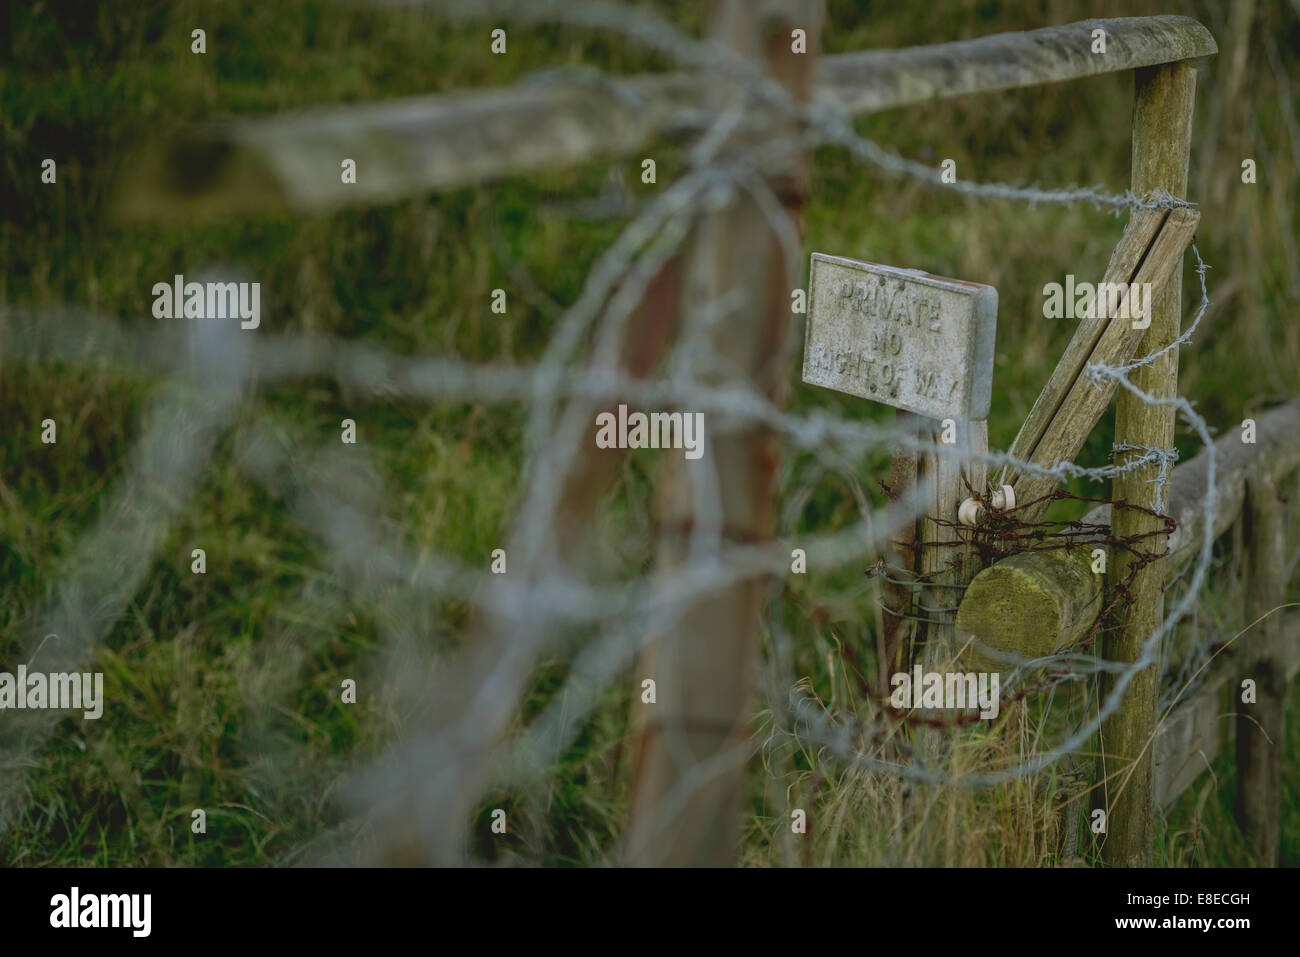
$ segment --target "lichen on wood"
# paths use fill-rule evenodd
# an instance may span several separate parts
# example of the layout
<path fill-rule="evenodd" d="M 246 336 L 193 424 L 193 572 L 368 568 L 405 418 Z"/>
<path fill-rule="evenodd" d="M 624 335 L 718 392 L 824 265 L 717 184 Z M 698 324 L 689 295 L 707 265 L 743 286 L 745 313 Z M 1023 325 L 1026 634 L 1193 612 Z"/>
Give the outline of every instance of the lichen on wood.
<path fill-rule="evenodd" d="M 1092 572 L 1091 548 L 1080 546 L 1016 554 L 983 571 L 968 588 L 956 619 L 960 642 L 970 642 L 965 654 L 973 671 L 1008 671 L 1018 661 L 1038 658 L 1055 653 L 1075 642 L 1100 614 L 1104 589 L 1101 577 Z M 997 653 L 1014 657 L 1009 661 L 998 657 Z"/>

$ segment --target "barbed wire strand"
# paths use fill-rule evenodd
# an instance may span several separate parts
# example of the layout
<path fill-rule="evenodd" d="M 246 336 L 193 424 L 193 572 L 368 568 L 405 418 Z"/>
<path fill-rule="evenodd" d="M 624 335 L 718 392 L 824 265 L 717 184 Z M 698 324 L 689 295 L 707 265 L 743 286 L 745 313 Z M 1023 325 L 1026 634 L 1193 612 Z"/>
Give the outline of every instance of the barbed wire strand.
<path fill-rule="evenodd" d="M 801 152 L 831 144 L 883 172 L 979 199 L 1093 206 L 1118 212 L 1194 205 L 1163 192 L 1145 197 L 1078 187 L 1047 189 L 967 181 L 945 184 L 937 170 L 893 153 L 853 131 L 848 115 L 826 103 L 801 104 L 743 57 L 690 37 L 642 9 L 580 2 L 560 5 L 505 3 L 432 5 L 443 15 L 506 15 L 614 31 L 694 68 L 742 82 L 749 98 L 712 116 L 705 110 L 686 174 L 641 208 L 591 268 L 578 298 L 563 311 L 540 361 L 530 366 L 395 354 L 372 344 L 315 335 L 257 335 L 257 348 L 206 323 L 145 333 L 77 307 L 60 310 L 3 309 L 3 363 L 56 358 L 168 371 L 179 381 L 198 379 L 201 389 L 160 391 L 152 426 L 127 462 L 110 516 L 136 516 L 129 530 L 107 518 L 66 564 L 64 595 L 36 615 L 39 634 L 81 635 L 58 652 L 65 666 L 86 658 L 122 614 L 216 436 L 248 397 L 247 385 L 323 375 L 378 399 L 527 403 L 524 493 L 510 553 L 527 572 L 499 577 L 478 566 L 396 545 L 380 530 L 383 502 L 357 509 L 328 492 L 342 465 L 325 456 L 309 476 L 299 475 L 294 520 L 327 543 L 339 571 L 405 592 L 471 601 L 487 619 L 501 657 L 482 668 L 482 655 L 442 679 L 466 685 L 473 707 L 395 748 L 365 773 L 373 813 L 395 806 L 377 796 L 396 791 L 418 796 L 422 827 L 446 828 L 448 811 L 472 806 L 489 782 L 522 782 L 544 772 L 601 702 L 605 691 L 687 603 L 739 581 L 766 578 L 779 592 L 793 547 L 805 548 L 810 569 L 837 569 L 880 553 L 902 522 L 923 512 L 916 500 L 900 512 L 868 511 L 846 528 L 755 543 L 728 542 L 719 522 L 722 491 L 711 446 L 692 493 L 696 517 L 686 561 L 655 578 L 596 585 L 550 564 L 559 494 L 591 432 L 593 404 L 616 400 L 702 411 L 716 418 L 720 435 L 761 424 L 827 474 L 856 484 L 855 463 L 895 446 L 1056 479 L 1104 480 L 1154 466 L 1159 511 L 1175 450 L 1117 445 L 1114 452 L 1139 452 L 1124 462 L 1090 468 L 1066 461 L 1045 468 L 996 451 L 970 456 L 926 442 L 909 429 L 844 419 L 820 408 L 792 414 L 745 384 L 706 384 L 692 376 L 711 316 L 730 310 L 726 294 L 691 309 L 662 378 L 630 376 L 617 367 L 617 351 L 647 286 L 683 243 L 702 213 L 747 194 L 760 207 L 793 263 L 799 255 L 798 232 L 765 178 Z M 1111 381 L 1150 406 L 1170 407 L 1200 437 L 1208 456 L 1202 539 L 1182 594 L 1130 663 L 1106 662 L 1075 650 L 1013 663 L 1008 688 L 1037 668 L 1056 667 L 1066 682 L 1106 673 L 1115 679 L 1109 693 L 1059 742 L 1001 770 L 954 774 L 904 746 L 904 762 L 872 755 L 859 742 L 877 739 L 867 722 L 833 721 L 826 708 L 790 683 L 794 639 L 767 617 L 770 651 L 762 681 L 774 722 L 851 768 L 901 780 L 981 789 L 1032 775 L 1076 754 L 1119 707 L 1134 676 L 1159 662 L 1162 642 L 1194 604 L 1210 565 L 1216 504 L 1214 443 L 1206 423 L 1184 397 L 1156 398 L 1133 384 L 1130 373 L 1189 342 L 1209 304 L 1205 264 L 1194 244 L 1202 301 L 1189 328 L 1163 349 L 1118 365 L 1090 364 L 1084 373 L 1091 382 Z M 500 742 L 532 661 L 577 624 L 588 630 L 558 694 L 511 742 Z M 246 469 L 270 487 L 280 486 L 296 455 L 255 432 L 238 453 Z M 753 742 L 691 767 L 659 814 L 662 823 L 699 787 L 755 753 Z M 7 726 L 5 745 L 27 767 L 54 721 Z M 586 69 L 537 78 L 536 82 L 585 84 L 626 99 L 629 89 L 615 77 Z M 737 158 L 724 149 L 734 132 L 780 121 L 786 131 Z M 24 798 L 21 787 L 10 780 L 0 810 L 0 832 L 11 826 Z M 145 507 L 131 495 L 146 476 L 167 508 Z M 84 585 L 84 570 L 101 564 L 121 571 Z M 459 774 L 469 753 L 478 755 L 475 775 Z M 504 768 L 492 762 L 505 744 Z M 589 359 L 581 353 L 594 329 Z"/>

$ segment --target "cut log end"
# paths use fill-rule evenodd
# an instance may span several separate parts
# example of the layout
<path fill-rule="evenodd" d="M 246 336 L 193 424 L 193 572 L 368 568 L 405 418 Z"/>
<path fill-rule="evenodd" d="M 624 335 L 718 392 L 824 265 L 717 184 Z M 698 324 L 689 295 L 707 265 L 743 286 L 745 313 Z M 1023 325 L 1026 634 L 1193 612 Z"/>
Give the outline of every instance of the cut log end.
<path fill-rule="evenodd" d="M 1101 576 L 1092 574 L 1090 548 L 1077 547 L 1033 552 L 1012 556 L 979 573 L 967 589 L 957 616 L 957 630 L 969 640 L 965 656 L 968 666 L 977 671 L 1010 671 L 1018 661 L 1047 656 L 1079 640 L 1101 612 L 1103 588 Z M 1010 656 L 1006 661 L 997 655 Z"/>

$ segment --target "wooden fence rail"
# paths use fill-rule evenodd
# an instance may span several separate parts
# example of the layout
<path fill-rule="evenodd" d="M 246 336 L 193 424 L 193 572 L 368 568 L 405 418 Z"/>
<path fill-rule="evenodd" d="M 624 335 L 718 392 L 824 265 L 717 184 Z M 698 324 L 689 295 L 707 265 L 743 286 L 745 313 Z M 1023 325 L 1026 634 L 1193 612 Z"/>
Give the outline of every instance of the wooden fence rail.
<path fill-rule="evenodd" d="M 356 204 L 372 204 L 600 158 L 629 155 L 659 136 L 698 126 L 707 84 L 691 73 L 619 77 L 617 86 L 579 83 L 525 84 L 491 90 L 432 95 L 223 122 L 189 130 L 142 153 L 121 196 L 123 213 L 155 218 L 250 214 L 278 208 L 316 210 Z M 1179 15 L 1094 20 L 925 47 L 833 55 L 818 60 L 815 101 L 834 104 L 856 115 L 971 94 L 996 92 L 1204 57 L 1217 53 L 1216 41 L 1199 22 Z M 340 159 L 355 159 L 359 172 L 355 184 L 340 183 Z M 1106 31 L 1106 54 L 1090 53 L 1095 29 Z"/>

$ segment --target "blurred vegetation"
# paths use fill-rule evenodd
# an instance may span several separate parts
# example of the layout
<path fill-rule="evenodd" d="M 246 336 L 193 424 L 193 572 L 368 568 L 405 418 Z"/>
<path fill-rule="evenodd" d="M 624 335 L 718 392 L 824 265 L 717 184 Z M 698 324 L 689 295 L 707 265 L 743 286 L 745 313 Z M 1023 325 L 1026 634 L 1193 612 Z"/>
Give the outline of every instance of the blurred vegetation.
<path fill-rule="evenodd" d="M 525 269 L 554 302 L 570 303 L 622 220 L 584 221 L 563 213 L 615 177 L 630 192 L 663 188 L 682 161 L 674 144 L 658 143 L 660 185 L 642 187 L 633 157 L 358 211 L 165 226 L 116 222 L 106 212 L 132 146 L 187 121 L 506 84 L 541 69 L 580 63 L 623 74 L 671 67 L 620 38 L 566 27 L 510 27 L 508 56 L 490 55 L 487 22 L 444 21 L 415 10 L 372 11 L 320 2 L 43 2 L 11 6 L 0 58 L 0 133 L 3 137 L 0 305 L 78 304 L 147 329 L 153 282 L 215 262 L 241 262 L 262 282 L 263 329 L 365 338 L 402 352 L 530 362 L 545 348 L 554 316 L 519 294 L 504 318 L 488 311 L 489 292 Z M 385 703 L 384 609 L 367 606 L 319 561 L 321 547 L 279 500 L 235 465 L 228 450 L 257 422 L 328 437 L 346 415 L 356 419 L 386 498 L 390 531 L 419 554 L 445 553 L 478 564 L 502 539 L 516 500 L 522 458 L 520 409 L 457 403 L 419 404 L 358 396 L 325 379 L 260 390 L 229 432 L 142 590 L 98 653 L 108 706 L 101 722 L 64 721 L 29 777 L 25 817 L 0 840 L 0 864 L 298 864 L 351 826 L 338 797 L 340 782 L 390 741 L 403 722 Z M 1238 4 L 1058 0 L 917 4 L 829 1 L 824 52 L 903 47 L 1107 16 L 1184 12 L 1209 26 L 1221 49 L 1200 71 L 1189 197 L 1203 205 L 1200 239 L 1214 303 L 1182 363 L 1180 386 L 1216 430 L 1229 430 L 1276 398 L 1300 392 L 1300 263 L 1296 237 L 1300 21 L 1284 3 Z M 1090 208 L 980 202 L 889 179 L 830 148 L 816 155 L 804 246 L 994 284 L 1001 294 L 990 445 L 1006 448 L 1072 332 L 1072 323 L 1041 318 L 1044 283 L 1101 275 L 1124 221 Z M 158 383 L 129 369 L 5 364 L 0 389 L 0 663 L 11 670 L 63 560 L 92 522 L 141 429 L 140 415 Z M 898 786 L 828 766 L 820 754 L 796 752 L 796 778 L 773 781 L 756 758 L 743 862 L 780 863 L 790 806 L 809 807 L 812 826 L 799 860 L 820 864 L 1055 864 L 1049 780 L 940 797 L 927 835 L 897 834 Z M 961 179 L 1127 187 L 1132 77 L 1119 75 L 879 114 L 859 121 L 860 132 L 926 163 L 955 158 Z M 522 793 L 493 794 L 480 813 L 505 806 L 518 826 L 476 848 L 487 858 L 587 864 L 609 859 L 625 820 L 631 675 L 617 685 L 544 780 Z M 874 593 L 859 566 L 788 581 L 771 617 L 792 636 L 797 677 L 835 713 L 851 711 L 874 645 Z M 782 465 L 782 531 L 826 530 L 850 524 L 888 475 L 887 449 L 856 465 L 859 482 L 823 473 L 810 458 L 789 455 Z M 1231 814 L 1232 770 L 1222 762 L 1187 793 L 1160 828 L 1162 863 L 1206 865 L 1245 863 Z M 633 456 L 602 507 L 612 568 L 639 575 L 649 564 L 651 458 Z M 1037 718 L 1022 708 L 962 750 L 972 764 L 1032 751 Z M 800 385 L 792 342 L 790 404 L 857 419 L 892 414 L 861 400 Z M 1300 772 L 1289 748 L 1283 858 L 1300 865 Z M 425 642 L 454 644 L 469 609 L 447 599 L 426 612 Z M 534 714 L 562 684 L 566 663 L 541 662 L 524 714 Z M 695 33 L 704 21 L 697 3 L 646 4 Z M 1113 440 L 1107 418 L 1079 457 L 1088 466 L 1104 463 Z M 347 708 L 330 692 L 349 676 L 366 690 Z M 200 543 L 208 550 L 208 575 L 190 575 L 189 554 Z M 1185 269 L 1185 316 L 1200 299 L 1194 272 Z M 58 159 L 58 186 L 40 185 L 42 158 Z M 40 444 L 39 422 L 59 420 L 59 444 Z M 190 834 L 191 808 L 208 809 L 208 834 Z M 189 53 L 193 28 L 207 30 L 207 55 Z M 1258 185 L 1241 184 L 1241 161 L 1257 160 Z M 1229 637 L 1241 626 L 1230 610 L 1212 624 Z M 1178 450 L 1189 459 L 1197 442 L 1179 423 Z"/>

